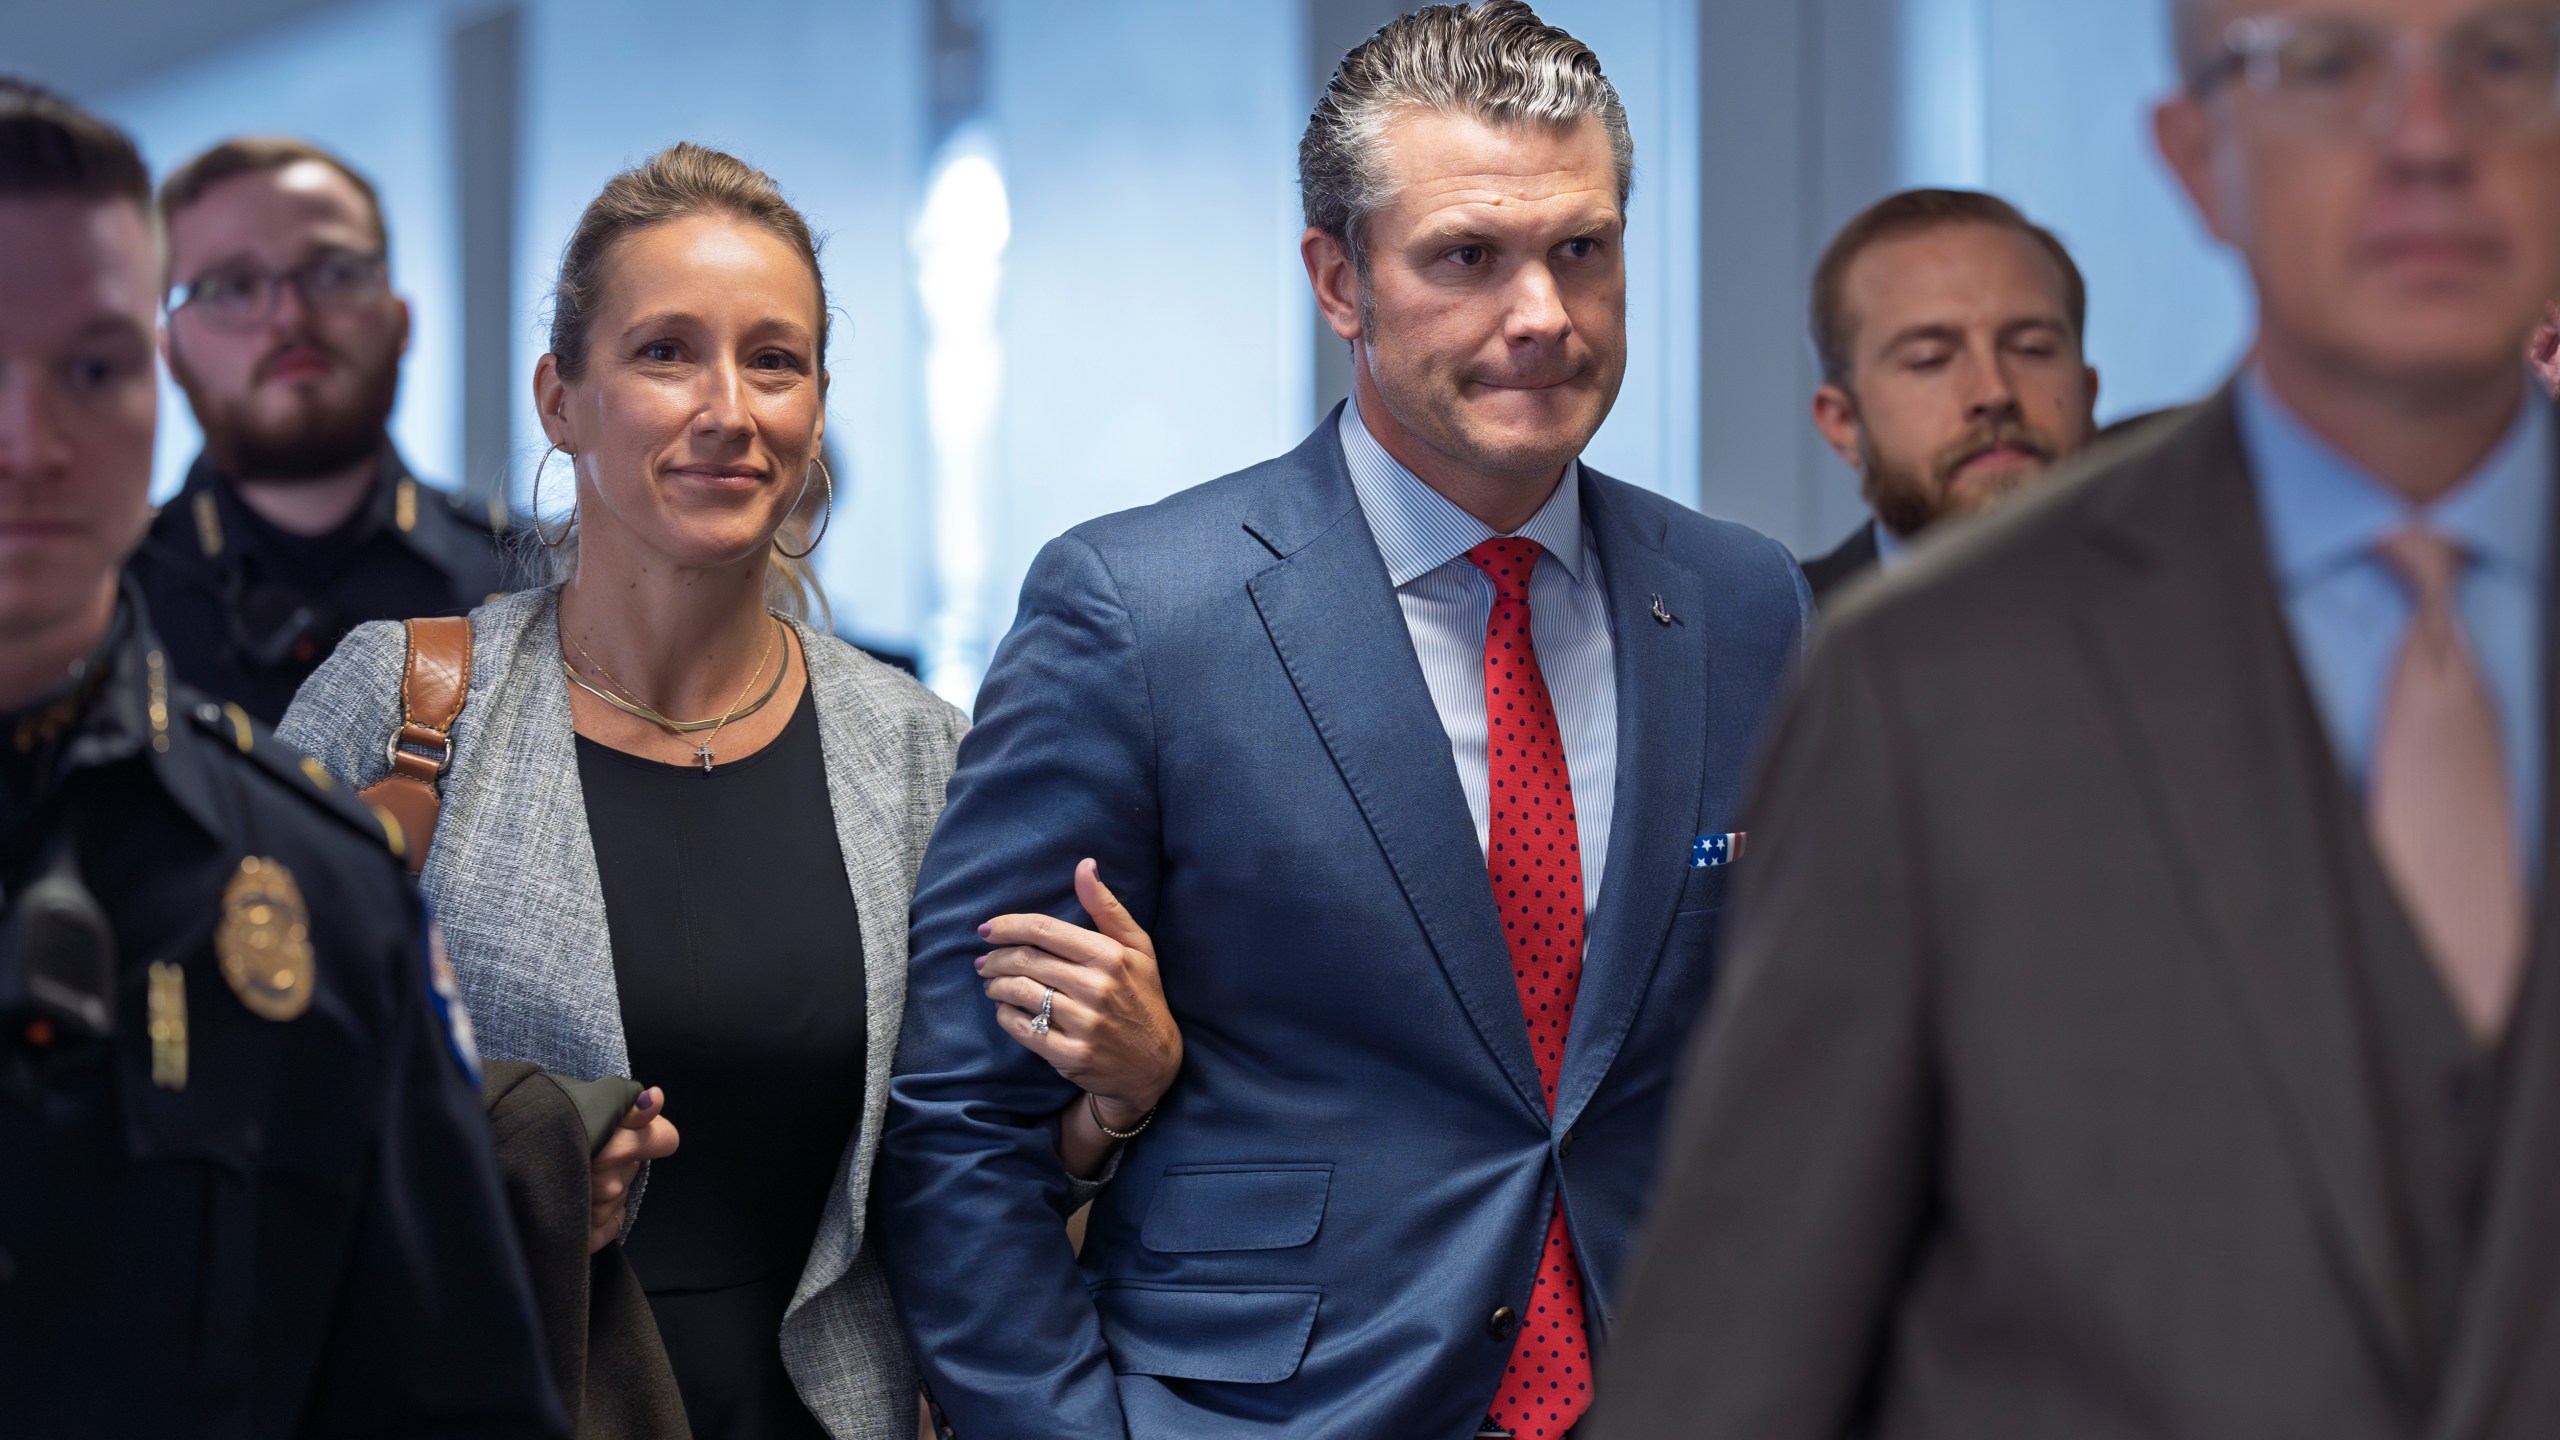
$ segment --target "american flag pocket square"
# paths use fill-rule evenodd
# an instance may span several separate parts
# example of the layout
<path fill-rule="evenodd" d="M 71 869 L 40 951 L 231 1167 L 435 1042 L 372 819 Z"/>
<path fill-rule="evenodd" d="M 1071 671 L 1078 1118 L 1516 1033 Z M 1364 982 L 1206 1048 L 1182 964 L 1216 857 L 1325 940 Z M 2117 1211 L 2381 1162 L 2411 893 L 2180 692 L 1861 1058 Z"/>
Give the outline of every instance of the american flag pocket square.
<path fill-rule="evenodd" d="M 1732 832 L 1723 834 L 1701 835 L 1694 839 L 1689 864 L 1691 868 L 1709 868 L 1733 863 L 1741 858 L 1747 832 Z"/>

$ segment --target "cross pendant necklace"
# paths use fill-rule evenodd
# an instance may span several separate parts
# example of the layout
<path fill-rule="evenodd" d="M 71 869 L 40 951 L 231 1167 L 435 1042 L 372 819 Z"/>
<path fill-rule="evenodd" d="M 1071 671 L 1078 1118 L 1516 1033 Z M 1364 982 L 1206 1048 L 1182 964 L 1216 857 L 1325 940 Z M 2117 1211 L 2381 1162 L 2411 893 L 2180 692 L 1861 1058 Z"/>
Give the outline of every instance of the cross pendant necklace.
<path fill-rule="evenodd" d="M 779 615 L 773 615 L 760 661 L 726 711 L 717 717 L 699 721 L 679 721 L 668 717 L 631 697 L 579 642 L 563 633 L 563 639 L 579 651 L 611 689 L 600 688 L 583 677 L 564 655 L 561 664 L 569 681 L 620 711 L 650 722 L 677 736 L 709 730 L 691 752 L 706 776 L 713 774 L 717 758 L 714 746 L 725 725 L 762 709 L 774 696 L 790 666 L 787 652 L 763 695 L 750 705 L 745 697 L 771 665 L 782 627 Z"/>

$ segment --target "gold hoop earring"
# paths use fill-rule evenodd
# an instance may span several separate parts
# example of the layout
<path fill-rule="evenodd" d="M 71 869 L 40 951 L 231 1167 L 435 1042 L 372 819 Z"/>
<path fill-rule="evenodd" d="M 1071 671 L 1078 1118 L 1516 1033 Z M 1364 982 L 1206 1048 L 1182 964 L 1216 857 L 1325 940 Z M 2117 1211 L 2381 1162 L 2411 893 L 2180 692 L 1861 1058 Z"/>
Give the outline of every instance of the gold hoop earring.
<path fill-rule="evenodd" d="M 816 457 L 812 462 L 826 482 L 825 507 L 818 532 L 804 549 L 794 553 L 783 546 L 778 534 L 773 543 L 777 553 L 789 559 L 797 560 L 804 559 L 817 548 L 831 522 L 833 493 L 832 476 L 822 457 Z M 805 499 L 806 478 L 801 498 Z M 796 499 L 793 508 L 795 512 L 799 503 Z"/>
<path fill-rule="evenodd" d="M 542 532 L 539 508 L 540 490 L 544 468 L 552 453 L 566 454 L 574 463 L 575 453 L 562 451 L 556 443 L 549 446 L 538 462 L 530 500 L 530 522 L 536 539 L 548 549 L 557 549 L 564 544 L 576 522 L 576 512 L 574 500 L 571 516 L 556 538 L 545 537 Z"/>

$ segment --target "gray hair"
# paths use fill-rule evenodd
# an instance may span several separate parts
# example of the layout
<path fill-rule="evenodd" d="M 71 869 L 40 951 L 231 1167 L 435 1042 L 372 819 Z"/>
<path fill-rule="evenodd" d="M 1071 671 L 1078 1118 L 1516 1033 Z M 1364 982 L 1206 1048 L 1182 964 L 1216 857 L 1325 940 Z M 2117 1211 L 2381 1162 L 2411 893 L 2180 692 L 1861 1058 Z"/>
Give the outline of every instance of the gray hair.
<path fill-rule="evenodd" d="M 2210 24 L 2220 8 L 2216 0 L 2171 0 L 2170 13 L 2172 55 L 2181 88 L 2195 89 L 2205 68 L 2212 60 L 2214 47 L 2219 37 L 2211 33 Z"/>
<path fill-rule="evenodd" d="M 1485 0 L 1475 5 L 1433 5 L 1391 22 L 1345 56 L 1312 113 L 1299 146 L 1299 175 L 1305 223 L 1338 239 L 1363 278 L 1369 269 L 1364 232 L 1368 220 L 1393 199 L 1381 154 L 1383 135 L 1391 121 L 1414 112 L 1454 112 L 1494 124 L 1533 124 L 1561 128 L 1595 115 L 1606 129 L 1615 163 L 1619 204 L 1623 210 L 1633 187 L 1633 144 L 1621 100 L 1591 50 L 1564 30 L 1543 23 L 1523 0 Z"/>

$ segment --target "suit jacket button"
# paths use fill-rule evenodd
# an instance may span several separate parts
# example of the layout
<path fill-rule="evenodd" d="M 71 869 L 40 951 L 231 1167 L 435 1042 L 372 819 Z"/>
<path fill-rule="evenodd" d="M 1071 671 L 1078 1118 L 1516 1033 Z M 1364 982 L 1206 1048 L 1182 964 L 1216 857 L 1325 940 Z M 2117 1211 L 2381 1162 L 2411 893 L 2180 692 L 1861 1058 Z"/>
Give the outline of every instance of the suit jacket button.
<path fill-rule="evenodd" d="M 1557 1146 L 1559 1157 L 1568 1155 L 1574 1143 L 1574 1132 L 1569 1129 L 1559 1137 Z"/>
<path fill-rule="evenodd" d="M 1488 1331 L 1496 1341 L 1509 1342 L 1514 1338 L 1518 1330 L 1519 1318 L 1517 1312 L 1510 1306 L 1500 1306 L 1492 1314 L 1488 1323 Z"/>

